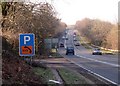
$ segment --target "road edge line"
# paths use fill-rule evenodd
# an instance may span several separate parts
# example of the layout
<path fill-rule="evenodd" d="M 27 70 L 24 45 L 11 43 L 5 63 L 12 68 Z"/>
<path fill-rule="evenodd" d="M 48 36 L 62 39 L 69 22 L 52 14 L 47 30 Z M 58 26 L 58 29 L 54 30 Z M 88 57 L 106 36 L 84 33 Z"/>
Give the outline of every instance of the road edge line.
<path fill-rule="evenodd" d="M 69 60 L 70 59 L 64 58 L 78 66 L 91 73 L 92 74 L 93 74 L 109 82 L 115 85 L 119 85 L 118 84 L 102 76 L 98 74 L 91 71 L 92 70 L 87 69 L 84 67 L 78 64 L 73 61 Z"/>

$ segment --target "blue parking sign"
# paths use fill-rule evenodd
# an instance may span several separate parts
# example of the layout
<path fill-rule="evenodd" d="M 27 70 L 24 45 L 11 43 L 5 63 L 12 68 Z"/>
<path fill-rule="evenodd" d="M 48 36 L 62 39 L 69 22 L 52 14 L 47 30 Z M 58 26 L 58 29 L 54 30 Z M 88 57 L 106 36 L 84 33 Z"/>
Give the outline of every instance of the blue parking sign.
<path fill-rule="evenodd" d="M 22 56 L 31 56 L 35 55 L 35 43 L 34 42 L 35 38 L 34 34 L 30 33 L 28 34 L 20 34 L 19 37 L 19 55 Z"/>

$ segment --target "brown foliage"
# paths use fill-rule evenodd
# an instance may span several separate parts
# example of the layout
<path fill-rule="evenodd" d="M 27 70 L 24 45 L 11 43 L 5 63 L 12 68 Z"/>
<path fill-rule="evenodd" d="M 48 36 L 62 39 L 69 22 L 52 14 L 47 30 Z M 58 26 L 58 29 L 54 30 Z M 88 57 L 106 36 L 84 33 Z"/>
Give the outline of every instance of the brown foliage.
<path fill-rule="evenodd" d="M 41 81 L 41 78 L 37 76 L 32 72 L 32 68 L 29 66 L 25 64 L 25 62 L 19 59 L 21 57 L 15 57 L 8 52 L 9 51 L 4 51 L 3 54 L 2 70 L 2 74 L 3 84 L 6 85 L 38 85 L 43 84 L 43 81 Z M 8 57 L 6 59 L 6 53 Z M 9 57 L 8 55 L 9 53 Z"/>
<path fill-rule="evenodd" d="M 77 21 L 76 24 L 76 29 L 78 29 L 82 34 L 88 38 L 90 42 L 98 46 L 103 46 L 108 48 L 117 49 L 118 45 L 118 31 L 117 26 L 114 25 L 108 22 L 103 21 L 96 19 L 93 20 L 86 18 L 81 21 Z"/>
<path fill-rule="evenodd" d="M 34 4 L 32 3 L 27 4 L 23 3 L 9 3 L 9 9 L 7 9 L 7 15 L 2 15 L 4 16 L 2 20 L 2 29 L 3 35 L 7 36 L 8 41 L 9 39 L 10 44 L 13 44 L 13 46 L 18 47 L 17 45 L 19 45 L 16 39 L 18 39 L 19 33 L 34 33 L 37 40 L 36 43 L 36 45 L 40 45 L 37 43 L 41 43 L 40 46 L 41 47 L 45 46 L 44 45 L 43 40 L 44 42 L 44 39 L 49 37 L 49 36 L 53 37 L 61 31 L 61 27 L 62 29 L 65 25 L 61 23 L 59 19 L 56 18 L 56 13 L 54 9 L 54 7 L 52 7 L 52 5 L 43 2 L 43 3 Z M 13 40 L 12 42 L 10 41 Z M 3 10 L 5 10 L 4 8 Z M 43 47 L 42 49 L 44 49 Z M 6 6 L 7 8 L 7 5 Z"/>

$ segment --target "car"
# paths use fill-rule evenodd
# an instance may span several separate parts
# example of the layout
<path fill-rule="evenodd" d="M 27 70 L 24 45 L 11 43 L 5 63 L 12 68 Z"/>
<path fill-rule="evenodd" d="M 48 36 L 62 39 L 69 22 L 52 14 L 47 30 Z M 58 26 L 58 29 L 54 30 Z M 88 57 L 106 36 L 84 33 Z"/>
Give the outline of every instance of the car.
<path fill-rule="evenodd" d="M 63 35 L 62 40 L 68 40 L 68 37 L 64 36 Z"/>
<path fill-rule="evenodd" d="M 77 41 L 77 39 L 75 38 L 72 40 Z"/>
<path fill-rule="evenodd" d="M 60 47 L 64 47 L 64 44 L 62 43 L 60 43 Z"/>
<path fill-rule="evenodd" d="M 76 43 L 73 45 L 77 46 L 80 46 L 80 43 Z"/>
<path fill-rule="evenodd" d="M 74 47 L 67 47 L 66 50 L 66 55 L 67 55 L 71 54 L 74 55 Z"/>
<path fill-rule="evenodd" d="M 76 37 L 76 35 L 73 35 L 73 37 Z"/>
<path fill-rule="evenodd" d="M 64 38 L 67 40 L 68 40 L 68 37 Z"/>
<path fill-rule="evenodd" d="M 102 55 L 102 53 L 100 49 L 99 48 L 95 48 L 92 53 L 92 55 Z"/>
<path fill-rule="evenodd" d="M 63 36 L 62 38 L 64 41 L 65 37 L 65 36 Z"/>
<path fill-rule="evenodd" d="M 65 34 L 67 34 L 67 31 L 65 31 Z"/>
<path fill-rule="evenodd" d="M 76 32 L 72 33 L 75 35 L 76 35 Z"/>

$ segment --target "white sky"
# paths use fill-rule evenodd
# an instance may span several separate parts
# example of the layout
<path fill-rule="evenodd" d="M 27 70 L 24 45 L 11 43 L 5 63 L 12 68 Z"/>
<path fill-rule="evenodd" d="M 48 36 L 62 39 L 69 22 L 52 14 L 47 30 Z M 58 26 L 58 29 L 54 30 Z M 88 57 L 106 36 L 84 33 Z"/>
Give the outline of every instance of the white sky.
<path fill-rule="evenodd" d="M 77 20 L 81 20 L 85 18 L 98 19 L 111 22 L 114 23 L 116 23 L 118 19 L 118 4 L 119 0 L 43 0 L 45 1 L 49 1 L 47 2 L 52 3 L 58 13 L 58 18 L 62 19 L 60 20 L 62 21 L 69 25 L 70 24 L 75 24 Z M 42 0 L 29 0 L 32 1 L 37 1 L 35 2 L 44 1 Z"/>

